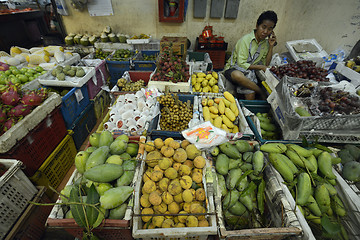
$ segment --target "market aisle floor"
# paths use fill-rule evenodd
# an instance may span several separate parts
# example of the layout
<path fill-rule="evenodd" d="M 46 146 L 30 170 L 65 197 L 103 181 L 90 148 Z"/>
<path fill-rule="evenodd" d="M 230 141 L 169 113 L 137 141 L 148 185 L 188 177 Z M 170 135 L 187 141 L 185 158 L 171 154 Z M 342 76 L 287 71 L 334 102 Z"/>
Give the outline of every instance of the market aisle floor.
<path fill-rule="evenodd" d="M 47 227 L 46 231 L 43 236 L 42 240 L 74 240 L 74 237 L 62 229 L 48 229 Z M 89 134 L 87 138 L 82 145 L 79 150 L 80 151 L 85 149 L 88 143 L 89 136 L 94 132 L 95 132 L 99 125 L 102 121 L 105 116 L 106 116 L 107 112 L 105 112 L 102 117 L 97 122 L 95 126 Z M 62 182 L 56 190 L 60 192 L 64 187 L 68 181 L 68 180 L 72 174 L 75 168 L 75 165 L 73 165 L 64 178 L 63 182 Z M 57 196 L 54 196 L 53 201 L 54 203 L 57 199 Z"/>

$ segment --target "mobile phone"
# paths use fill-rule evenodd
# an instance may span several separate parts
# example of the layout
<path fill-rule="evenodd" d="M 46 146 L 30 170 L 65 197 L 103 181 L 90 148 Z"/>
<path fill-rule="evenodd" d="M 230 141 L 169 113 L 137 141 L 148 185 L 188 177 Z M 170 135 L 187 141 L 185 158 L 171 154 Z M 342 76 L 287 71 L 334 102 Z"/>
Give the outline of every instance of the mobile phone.
<path fill-rule="evenodd" d="M 269 34 L 269 39 L 270 39 L 274 32 L 272 31 L 270 35 Z M 275 47 L 277 44 L 277 42 L 275 42 L 274 45 Z"/>

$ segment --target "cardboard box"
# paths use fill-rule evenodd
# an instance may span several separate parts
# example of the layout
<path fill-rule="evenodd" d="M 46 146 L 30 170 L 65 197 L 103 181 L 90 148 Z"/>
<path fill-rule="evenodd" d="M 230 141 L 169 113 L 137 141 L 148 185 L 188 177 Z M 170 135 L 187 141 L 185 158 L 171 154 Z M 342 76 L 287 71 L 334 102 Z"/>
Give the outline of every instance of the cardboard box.
<path fill-rule="evenodd" d="M 185 37 L 169 37 L 163 36 L 160 42 L 160 54 L 163 50 L 163 47 L 169 45 L 169 44 L 171 45 L 173 50 L 173 54 L 178 55 L 182 55 L 180 56 L 186 57 L 187 51 L 187 38 Z"/>

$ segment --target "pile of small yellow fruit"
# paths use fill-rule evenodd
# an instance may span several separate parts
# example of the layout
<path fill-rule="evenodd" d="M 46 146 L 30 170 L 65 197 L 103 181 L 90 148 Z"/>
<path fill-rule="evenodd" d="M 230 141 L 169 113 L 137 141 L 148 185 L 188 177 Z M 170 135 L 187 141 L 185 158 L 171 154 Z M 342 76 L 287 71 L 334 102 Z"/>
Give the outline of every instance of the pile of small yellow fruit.
<path fill-rule="evenodd" d="M 147 153 L 146 160 L 146 169 L 142 177 L 143 183 L 141 190 L 140 204 L 141 206 L 141 214 L 156 214 L 153 216 L 149 215 L 141 216 L 145 229 L 160 228 L 189 227 L 206 227 L 210 225 L 205 216 L 200 214 L 206 214 L 206 195 L 202 180 L 203 170 L 206 164 L 205 158 L 201 156 L 201 151 L 197 149 L 195 145 L 186 140 L 179 142 L 171 138 L 163 140 L 158 138 L 153 141 L 146 142 L 145 149 Z"/>
<path fill-rule="evenodd" d="M 233 95 L 226 91 L 224 93 L 224 97 L 218 97 L 214 98 L 204 97 L 202 98 L 201 103 L 203 107 L 203 116 L 205 121 L 209 121 L 216 127 L 225 130 L 226 132 L 230 132 L 235 133 L 239 132 L 238 124 L 234 124 L 237 120 L 237 116 L 239 115 L 239 110 L 237 106 L 236 101 Z"/>
<path fill-rule="evenodd" d="M 218 74 L 214 71 L 207 74 L 200 72 L 192 74 L 191 78 L 192 88 L 193 92 L 202 92 L 219 93 L 218 78 Z"/>

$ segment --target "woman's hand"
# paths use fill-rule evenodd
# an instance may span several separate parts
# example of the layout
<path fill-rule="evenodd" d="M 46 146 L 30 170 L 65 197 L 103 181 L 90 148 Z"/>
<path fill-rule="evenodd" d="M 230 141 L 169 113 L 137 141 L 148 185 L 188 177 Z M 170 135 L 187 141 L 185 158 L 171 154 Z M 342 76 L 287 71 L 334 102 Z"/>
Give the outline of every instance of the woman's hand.
<path fill-rule="evenodd" d="M 276 37 L 273 31 L 269 37 L 268 41 L 270 46 L 275 46 L 276 42 Z"/>

